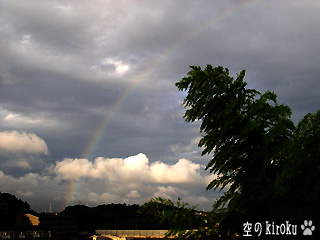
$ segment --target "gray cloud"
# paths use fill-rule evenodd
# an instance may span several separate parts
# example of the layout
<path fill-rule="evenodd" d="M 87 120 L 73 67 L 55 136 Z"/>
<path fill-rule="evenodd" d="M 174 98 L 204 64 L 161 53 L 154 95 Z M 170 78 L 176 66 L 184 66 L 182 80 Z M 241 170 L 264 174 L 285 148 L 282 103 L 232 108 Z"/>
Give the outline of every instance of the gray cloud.
<path fill-rule="evenodd" d="M 172 167 L 181 159 L 187 159 L 200 166 L 199 175 L 206 174 L 202 167 L 209 161 L 210 156 L 201 157 L 196 142 L 199 137 L 199 123 L 185 123 L 182 117 L 185 109 L 181 105 L 185 93 L 178 92 L 174 84 L 187 74 L 190 65 L 221 65 L 229 68 L 232 76 L 246 68 L 246 80 L 250 87 L 263 92 L 267 90 L 275 91 L 279 97 L 279 101 L 289 105 L 293 112 L 293 120 L 297 123 L 306 113 L 316 111 L 319 107 L 319 55 L 319 5 L 317 1 L 285 1 L 277 2 L 244 0 L 240 1 L 125 1 L 31 1 L 5 0 L 0 3 L 1 38 L 0 59 L 0 132 L 11 132 L 33 134 L 44 141 L 50 154 L 34 155 L 22 152 L 17 155 L 0 155 L 1 183 L 8 191 L 30 200 L 38 210 L 54 199 L 56 205 L 62 206 L 68 185 L 66 180 L 59 183 L 50 181 L 54 177 L 47 172 L 49 167 L 68 159 L 88 158 L 88 164 L 93 163 L 99 157 L 124 159 L 142 152 L 148 157 L 150 167 L 158 161 Z M 105 192 L 100 188 L 75 192 L 74 199 L 85 199 L 90 195 L 98 203 L 105 201 L 124 201 L 141 203 L 156 194 L 174 197 L 181 194 L 185 199 L 207 207 L 214 201 L 210 197 L 218 196 L 220 192 L 205 193 L 204 185 L 156 183 L 152 181 L 146 184 L 145 189 L 130 187 L 121 188 L 115 183 L 108 185 L 110 192 Z M 84 189 L 91 189 L 100 179 L 79 180 Z M 31 182 L 29 189 L 21 188 L 23 182 Z M 90 149 L 90 156 L 86 156 Z"/>

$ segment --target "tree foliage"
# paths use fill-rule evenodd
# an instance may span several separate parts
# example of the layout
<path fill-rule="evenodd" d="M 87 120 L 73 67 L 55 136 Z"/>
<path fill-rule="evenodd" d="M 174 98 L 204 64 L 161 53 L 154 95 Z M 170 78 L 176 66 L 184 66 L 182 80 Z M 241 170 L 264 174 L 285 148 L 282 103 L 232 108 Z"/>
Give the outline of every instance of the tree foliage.
<path fill-rule="evenodd" d="M 176 203 L 173 202 L 169 199 L 158 197 L 152 199 L 141 206 L 141 210 L 145 216 L 149 216 L 156 219 L 165 229 L 169 229 L 168 234 L 167 232 L 166 237 L 174 237 L 177 239 L 185 239 L 189 238 L 204 239 L 217 239 L 217 229 L 211 227 L 213 221 L 213 217 L 211 214 L 203 215 L 195 210 L 195 206 L 189 207 L 189 203 L 182 202 L 180 197 Z"/>
<path fill-rule="evenodd" d="M 13 228 L 15 224 L 16 219 L 16 215 L 22 215 L 27 213 L 31 213 L 34 214 L 35 212 L 31 209 L 29 204 L 28 203 L 16 198 L 15 196 L 8 193 L 4 193 L 0 192 L 0 203 L 1 207 L 0 216 L 0 230 Z"/>
<path fill-rule="evenodd" d="M 276 182 L 277 190 L 277 197 L 283 201 L 281 212 L 287 218 L 292 218 L 298 221 L 302 218 L 309 219 L 320 223 L 320 180 L 319 176 L 320 172 L 320 112 L 319 110 L 315 113 L 308 113 L 298 124 L 293 136 L 291 150 L 283 164 L 283 171 L 279 174 Z M 291 210 L 295 208 L 295 212 Z"/>
<path fill-rule="evenodd" d="M 227 205 L 224 217 L 220 225 L 220 229 L 231 232 L 240 232 L 243 222 L 248 220 L 263 221 L 271 217 L 275 220 L 282 220 L 284 216 L 292 218 L 285 220 L 299 219 L 298 209 L 295 213 L 286 206 L 298 208 L 296 201 L 304 202 L 315 211 L 314 205 L 319 197 L 319 175 L 320 113 L 308 114 L 296 127 L 291 119 L 291 109 L 286 105 L 277 103 L 277 94 L 269 91 L 262 93 L 254 89 L 247 88 L 247 84 L 244 80 L 245 74 L 244 70 L 239 73 L 235 79 L 229 76 L 229 70 L 220 66 L 214 67 L 208 65 L 203 69 L 197 66 L 191 66 L 187 76 L 175 84 L 179 90 L 188 92 L 183 103 L 186 108 L 184 117 L 187 122 L 201 121 L 200 130 L 202 136 L 198 146 L 203 148 L 202 154 L 212 154 L 212 158 L 205 168 L 216 176 L 207 187 L 207 189 L 225 189 L 225 193 L 218 200 L 214 206 L 215 210 Z"/>
<path fill-rule="evenodd" d="M 131 229 L 143 228 L 147 227 L 144 221 L 144 217 L 138 213 L 139 205 L 115 204 L 109 204 L 99 205 L 95 207 L 89 207 L 84 205 L 80 205 L 68 206 L 60 213 L 63 215 L 67 215 L 72 217 L 76 220 L 77 224 L 78 231 L 88 231 L 93 233 L 95 229 Z"/>

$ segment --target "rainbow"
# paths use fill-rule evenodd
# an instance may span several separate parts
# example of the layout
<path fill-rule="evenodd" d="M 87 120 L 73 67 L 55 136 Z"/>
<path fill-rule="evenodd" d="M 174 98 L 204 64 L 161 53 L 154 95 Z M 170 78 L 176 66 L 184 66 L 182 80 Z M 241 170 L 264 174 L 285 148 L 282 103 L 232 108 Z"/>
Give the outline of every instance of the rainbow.
<path fill-rule="evenodd" d="M 163 53 L 154 58 L 146 68 L 136 75 L 120 96 L 113 105 L 110 111 L 103 118 L 86 146 L 82 157 L 89 160 L 93 152 L 108 128 L 108 124 L 114 119 L 117 113 L 121 107 L 135 90 L 139 87 L 139 85 L 147 81 L 157 68 L 171 56 L 181 46 L 186 42 L 198 35 L 206 29 L 211 26 L 218 23 L 227 18 L 231 16 L 235 13 L 247 8 L 259 2 L 259 0 L 248 0 L 241 3 L 230 8 L 223 12 L 218 15 L 213 16 L 205 23 L 194 30 L 181 36 L 178 40 L 174 42 L 165 49 Z M 66 193 L 66 199 L 65 203 L 63 207 L 64 208 L 70 204 L 73 198 L 73 194 L 77 191 L 77 183 L 80 177 L 81 176 L 77 176 L 72 180 L 71 180 Z"/>

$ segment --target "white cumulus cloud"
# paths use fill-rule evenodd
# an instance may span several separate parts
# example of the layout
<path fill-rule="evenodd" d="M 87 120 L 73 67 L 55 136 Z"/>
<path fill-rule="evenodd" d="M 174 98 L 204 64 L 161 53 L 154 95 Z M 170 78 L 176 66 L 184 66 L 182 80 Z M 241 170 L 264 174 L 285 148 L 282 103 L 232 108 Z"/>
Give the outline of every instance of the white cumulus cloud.
<path fill-rule="evenodd" d="M 44 206 L 45 201 L 52 203 L 55 210 L 61 211 L 68 205 L 78 204 L 80 202 L 95 206 L 100 204 L 115 203 L 142 204 L 154 197 L 160 196 L 172 199 L 174 201 L 181 197 L 184 201 L 188 201 L 192 205 L 200 204 L 208 209 L 218 195 L 213 192 L 206 192 L 205 188 L 212 176 L 200 169 L 200 165 L 189 160 L 185 159 L 180 159 L 174 164 L 164 163 L 159 161 L 151 163 L 145 154 L 141 153 L 125 158 L 107 158 L 101 157 L 97 158 L 92 162 L 87 159 L 75 158 L 65 158 L 61 161 L 58 161 L 45 169 L 40 173 L 27 173 L 20 177 L 14 177 L 0 170 L 0 187 L 4 192 L 14 188 L 17 194 L 27 200 L 31 205 Z M 35 210 L 43 211 L 44 209 L 39 208 Z M 43 202 L 39 205 L 39 199 Z"/>
<path fill-rule="evenodd" d="M 204 184 L 207 183 L 207 179 L 200 174 L 200 165 L 192 162 L 186 159 L 181 159 L 176 163 L 172 165 L 157 161 L 157 162 L 150 164 L 148 159 L 145 154 L 141 153 L 124 159 L 120 158 L 106 158 L 98 157 L 93 163 L 86 159 L 74 159 L 66 158 L 62 161 L 56 163 L 55 166 L 51 166 L 50 170 L 60 179 L 65 180 L 76 179 L 81 178 L 104 179 L 109 181 L 113 181 L 129 183 L 141 182 L 158 183 L 193 183 L 195 182 Z"/>
<path fill-rule="evenodd" d="M 33 133 L 20 132 L 16 131 L 3 131 L 5 132 L 0 132 L 0 150 L 9 153 L 13 153 L 13 154 L 17 153 L 40 154 L 48 155 L 49 154 L 47 145 L 46 144 L 44 140 Z"/>

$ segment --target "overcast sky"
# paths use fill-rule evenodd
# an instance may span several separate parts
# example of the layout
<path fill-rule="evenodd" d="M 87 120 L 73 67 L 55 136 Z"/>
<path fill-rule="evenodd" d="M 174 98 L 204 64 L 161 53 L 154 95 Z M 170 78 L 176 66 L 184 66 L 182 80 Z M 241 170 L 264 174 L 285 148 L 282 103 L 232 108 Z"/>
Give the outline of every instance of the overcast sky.
<path fill-rule="evenodd" d="M 214 176 L 203 170 L 211 156 L 201 156 L 201 150 L 197 146 L 200 135 L 198 123 L 185 123 L 183 117 L 185 109 L 181 104 L 186 93 L 178 92 L 174 84 L 187 74 L 190 66 L 220 65 L 229 68 L 232 77 L 245 68 L 247 85 L 262 92 L 268 90 L 275 91 L 280 102 L 291 106 L 295 124 L 306 114 L 318 110 L 320 102 L 320 15 L 320 3 L 316 0 L 258 1 L 232 0 L 222 1 L 200 0 L 118 1 L 86 1 L 0 0 L 0 191 L 12 193 L 30 204 L 37 211 L 48 211 L 51 202 L 54 211 L 63 210 L 65 206 L 81 203 L 91 206 L 109 203 L 141 204 L 157 196 L 168 197 L 175 201 L 179 197 L 202 210 L 209 210 L 215 199 L 222 193 L 218 191 L 206 191 L 205 187 Z"/>

